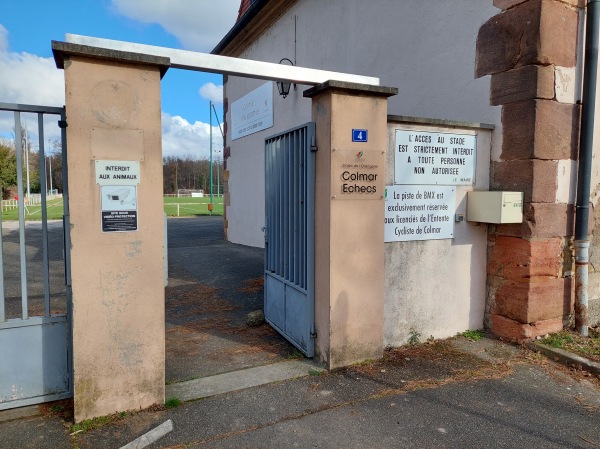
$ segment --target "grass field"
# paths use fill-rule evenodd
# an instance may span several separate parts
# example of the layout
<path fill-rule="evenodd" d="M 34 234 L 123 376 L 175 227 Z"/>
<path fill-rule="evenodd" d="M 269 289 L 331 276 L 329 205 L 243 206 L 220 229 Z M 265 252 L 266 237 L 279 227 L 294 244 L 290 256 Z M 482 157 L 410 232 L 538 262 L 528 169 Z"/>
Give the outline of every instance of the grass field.
<path fill-rule="evenodd" d="M 164 197 L 164 210 L 168 217 L 185 217 L 203 215 L 223 215 L 223 198 L 214 196 L 213 199 L 213 209 L 212 214 L 208 209 L 209 197 L 198 198 L 186 197 Z M 62 197 L 57 199 L 49 200 L 47 204 L 47 214 L 49 220 L 62 219 L 63 214 Z M 41 220 L 41 205 L 27 206 L 25 213 L 25 219 L 28 221 L 37 221 Z M 2 220 L 12 221 L 18 219 L 18 208 L 2 210 Z"/>
<path fill-rule="evenodd" d="M 193 197 L 164 197 L 164 210 L 169 217 L 178 216 L 183 217 L 187 216 L 208 215 L 223 215 L 223 198 L 214 196 L 213 199 L 213 209 L 212 214 L 208 209 L 208 205 L 210 201 L 210 197 L 195 198 Z"/>
<path fill-rule="evenodd" d="M 55 198 L 47 201 L 47 218 L 50 220 L 62 219 L 63 211 L 62 198 Z M 42 219 L 41 210 L 41 205 L 30 205 L 25 208 L 25 221 L 39 221 Z M 13 221 L 18 220 L 18 208 L 12 208 L 2 211 L 2 220 Z"/>

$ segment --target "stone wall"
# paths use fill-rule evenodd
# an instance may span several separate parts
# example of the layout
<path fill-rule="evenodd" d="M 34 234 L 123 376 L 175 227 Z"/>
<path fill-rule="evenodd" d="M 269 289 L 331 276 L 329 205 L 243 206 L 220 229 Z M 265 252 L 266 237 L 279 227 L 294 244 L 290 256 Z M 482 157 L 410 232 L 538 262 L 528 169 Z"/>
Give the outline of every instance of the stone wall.
<path fill-rule="evenodd" d="M 480 27 L 477 45 L 476 77 L 491 75 L 490 104 L 502 106 L 502 145 L 500 154 L 493 154 L 491 166 L 491 190 L 514 190 L 524 192 L 524 220 L 523 224 L 490 226 L 488 240 L 488 290 L 486 324 L 497 335 L 512 339 L 531 338 L 561 329 L 571 319 L 573 303 L 573 276 L 572 238 L 574 227 L 574 191 L 579 132 L 580 109 L 575 95 L 565 95 L 564 91 L 574 91 L 577 82 L 576 71 L 578 47 L 578 9 L 576 1 L 542 0 L 494 0 L 494 5 L 504 10 Z"/>

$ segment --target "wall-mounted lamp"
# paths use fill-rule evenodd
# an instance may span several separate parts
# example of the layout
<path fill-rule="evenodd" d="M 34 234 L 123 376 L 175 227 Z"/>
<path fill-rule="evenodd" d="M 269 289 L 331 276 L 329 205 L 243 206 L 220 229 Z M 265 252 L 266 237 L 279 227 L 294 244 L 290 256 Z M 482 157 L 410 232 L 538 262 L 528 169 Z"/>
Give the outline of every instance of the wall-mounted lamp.
<path fill-rule="evenodd" d="M 278 81 L 276 82 L 279 94 L 285 99 L 289 94 L 291 85 L 291 83 L 289 82 Z M 290 59 L 286 58 L 282 58 L 279 63 L 281 64 L 283 61 L 287 61 L 290 65 L 294 66 L 293 62 Z M 294 83 L 294 88 L 296 88 L 296 86 Z"/>

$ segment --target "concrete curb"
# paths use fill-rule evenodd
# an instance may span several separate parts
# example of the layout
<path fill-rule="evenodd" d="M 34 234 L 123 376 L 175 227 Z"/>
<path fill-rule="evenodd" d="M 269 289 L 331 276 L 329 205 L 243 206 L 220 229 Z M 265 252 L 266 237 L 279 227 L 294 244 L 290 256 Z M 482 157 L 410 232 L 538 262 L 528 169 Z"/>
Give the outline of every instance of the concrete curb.
<path fill-rule="evenodd" d="M 32 406 L 27 406 L 13 409 L 1 410 L 0 413 L 0 423 L 24 418 L 29 418 L 42 415 L 39 405 L 34 405 Z"/>
<path fill-rule="evenodd" d="M 245 369 L 173 384 L 166 386 L 166 398 L 175 397 L 183 401 L 195 400 L 276 382 L 289 380 L 310 375 L 311 371 L 324 371 L 324 369 L 308 359 L 287 361 Z"/>
<path fill-rule="evenodd" d="M 577 355 L 559 348 L 553 348 L 538 342 L 532 342 L 527 345 L 531 350 L 541 353 L 547 357 L 564 365 L 568 366 L 577 367 L 592 373 L 596 375 L 600 375 L 600 364 L 583 357 Z"/>

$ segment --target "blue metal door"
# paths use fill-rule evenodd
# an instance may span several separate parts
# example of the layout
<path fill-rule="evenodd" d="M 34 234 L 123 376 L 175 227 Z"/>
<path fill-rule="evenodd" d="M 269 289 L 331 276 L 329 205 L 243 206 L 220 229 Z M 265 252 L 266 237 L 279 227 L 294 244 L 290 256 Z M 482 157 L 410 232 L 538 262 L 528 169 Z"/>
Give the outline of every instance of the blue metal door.
<path fill-rule="evenodd" d="M 315 173 L 315 123 L 310 123 L 268 138 L 265 142 L 265 273 L 264 301 L 265 318 L 272 326 L 308 357 L 314 356 L 314 189 Z"/>
<path fill-rule="evenodd" d="M 0 103 L 0 113 L 14 115 L 14 144 L 4 142 L 16 163 L 17 199 L 2 200 L 0 211 L 0 410 L 35 404 L 72 397 L 71 362 L 69 220 L 66 155 L 65 110 L 60 108 Z M 55 136 L 54 151 L 63 152 L 47 157 L 45 131 L 51 125 L 43 120 L 48 116 L 58 116 L 51 134 Z M 62 210 L 63 220 L 48 220 L 48 210 Z M 50 186 L 53 174 L 62 184 L 62 193 Z M 27 118 L 37 122 L 37 126 L 27 130 Z M 54 157 L 54 172 L 50 169 Z M 62 169 L 56 166 L 62 163 Z"/>

